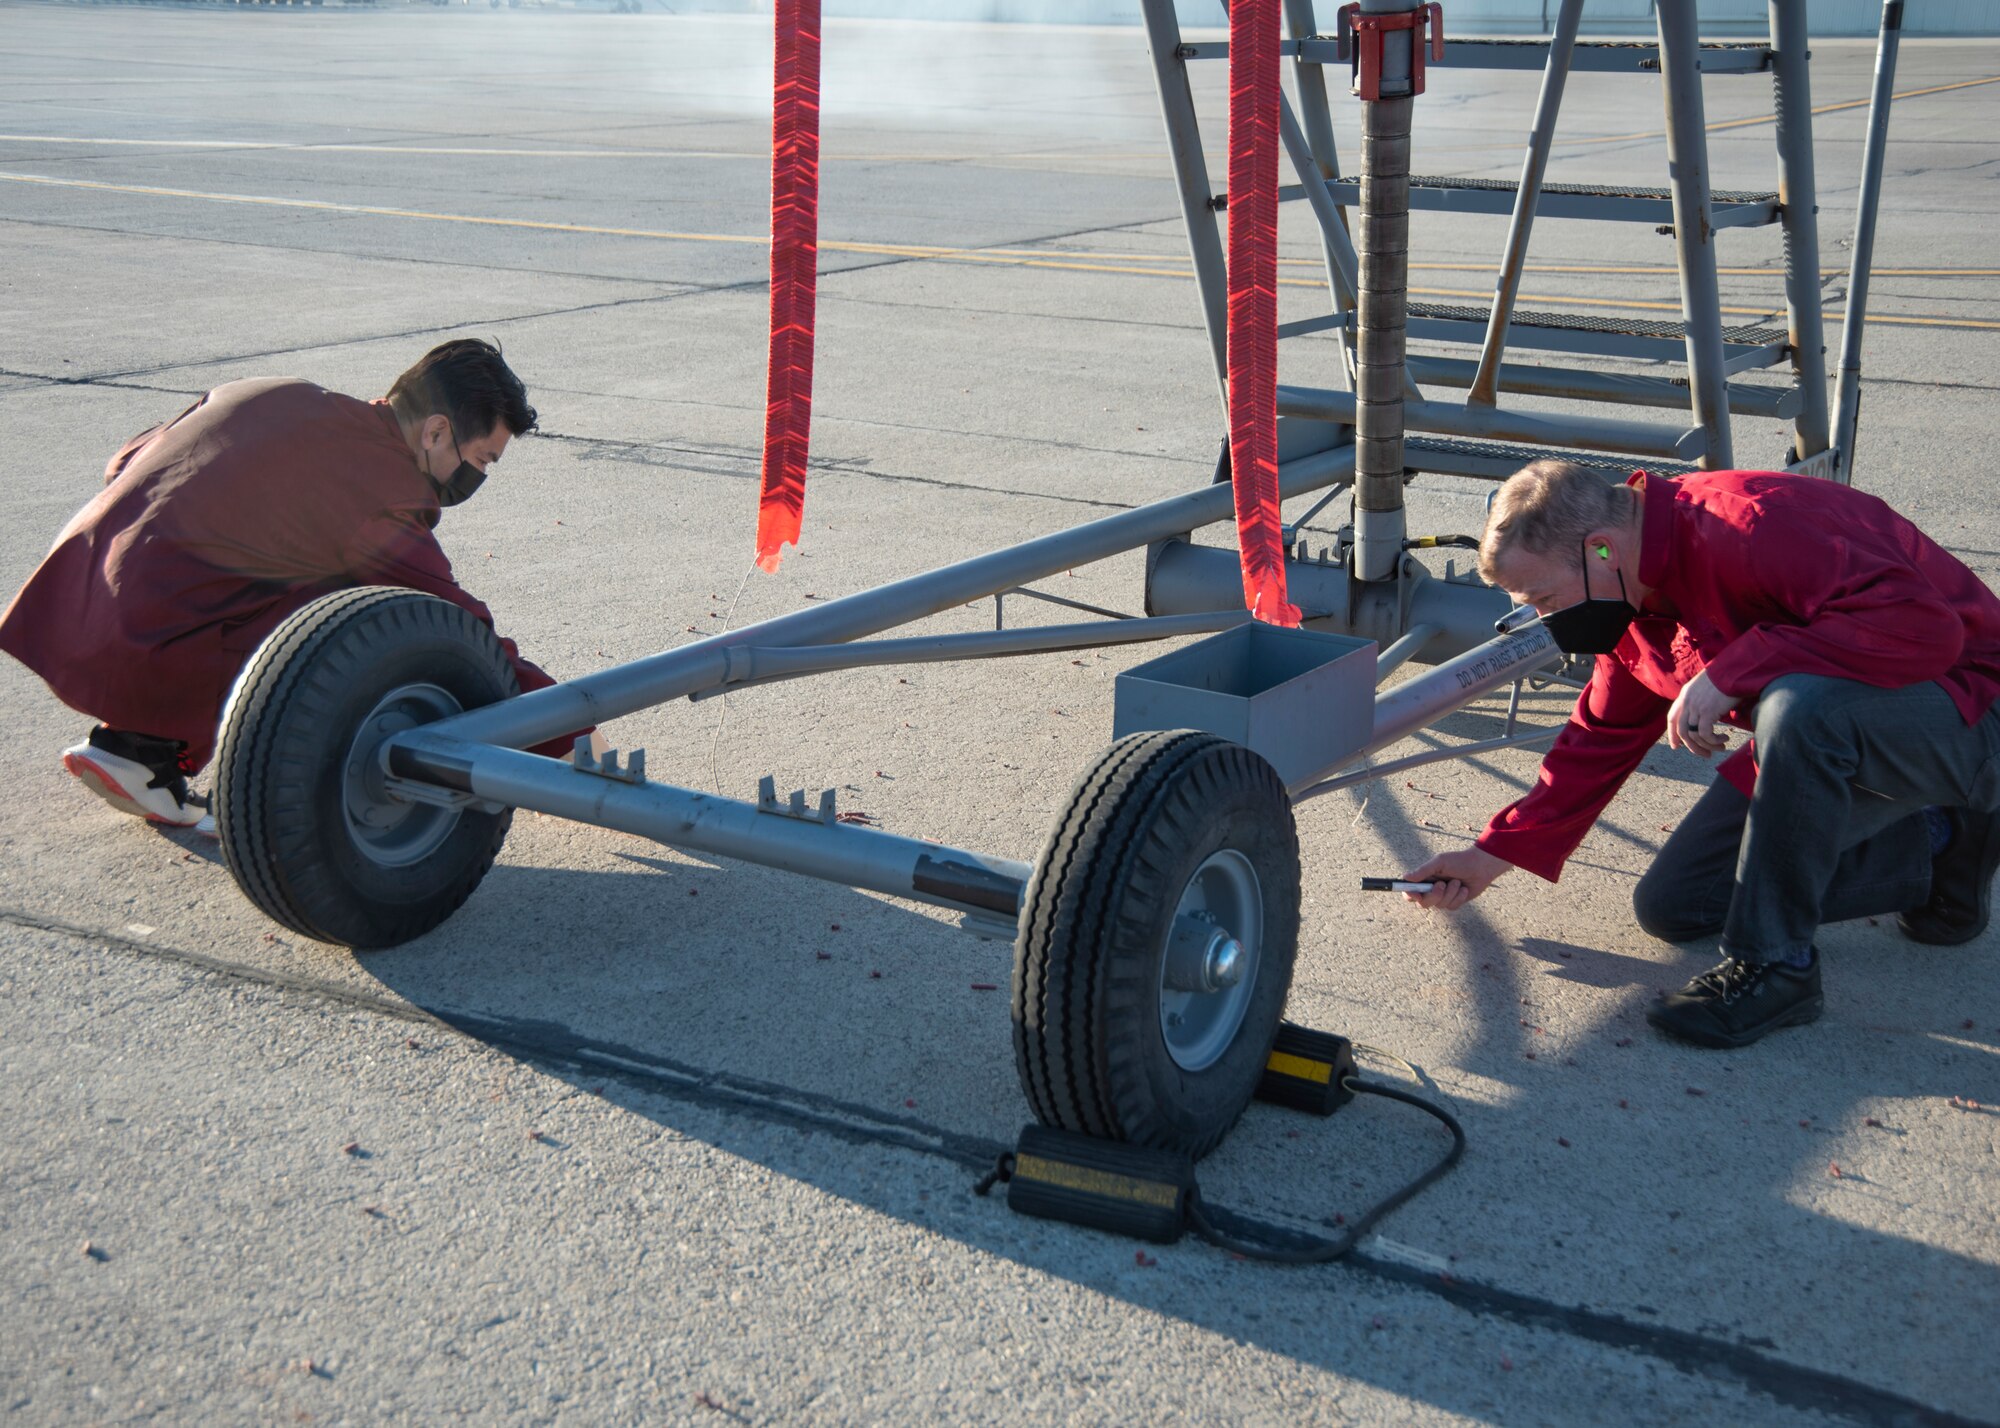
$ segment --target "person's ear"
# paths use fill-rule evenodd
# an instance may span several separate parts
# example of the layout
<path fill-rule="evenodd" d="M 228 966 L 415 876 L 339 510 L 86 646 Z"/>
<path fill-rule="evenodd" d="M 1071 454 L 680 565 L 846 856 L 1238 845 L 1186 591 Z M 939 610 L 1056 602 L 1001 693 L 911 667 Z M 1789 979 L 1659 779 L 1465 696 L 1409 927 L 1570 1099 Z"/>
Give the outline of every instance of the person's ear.
<path fill-rule="evenodd" d="M 449 426 L 449 420 L 444 414 L 434 413 L 424 420 L 420 436 L 421 444 L 427 449 L 433 448 L 444 438 Z"/>

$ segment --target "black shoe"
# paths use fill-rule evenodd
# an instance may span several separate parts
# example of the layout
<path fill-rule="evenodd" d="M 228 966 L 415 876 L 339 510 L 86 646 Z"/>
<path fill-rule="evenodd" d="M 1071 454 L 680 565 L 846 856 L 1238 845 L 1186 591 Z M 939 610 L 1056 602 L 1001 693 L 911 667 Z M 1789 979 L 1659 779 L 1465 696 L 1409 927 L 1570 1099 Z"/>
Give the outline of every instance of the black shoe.
<path fill-rule="evenodd" d="M 1898 914 L 1898 927 L 1910 940 L 1933 945 L 1956 945 L 1973 939 L 1986 929 L 1990 917 L 1991 889 L 1996 867 L 2000 867 L 2000 815 L 1963 808 L 1944 809 L 1952 830 L 1951 841 L 1933 860 L 1931 896 L 1925 904 Z"/>
<path fill-rule="evenodd" d="M 1801 968 L 1784 963 L 1746 963 L 1732 958 L 1692 980 L 1647 1013 L 1647 1021 L 1665 1033 L 1704 1046 L 1727 1048 L 1746 1046 L 1777 1028 L 1814 1022 L 1824 1010 L 1817 951 L 1810 966 Z"/>

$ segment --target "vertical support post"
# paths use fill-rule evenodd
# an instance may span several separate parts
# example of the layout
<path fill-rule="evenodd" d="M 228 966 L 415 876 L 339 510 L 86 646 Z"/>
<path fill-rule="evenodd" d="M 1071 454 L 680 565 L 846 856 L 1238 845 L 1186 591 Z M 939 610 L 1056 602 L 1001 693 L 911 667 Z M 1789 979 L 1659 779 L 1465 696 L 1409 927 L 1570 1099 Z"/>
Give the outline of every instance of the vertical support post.
<path fill-rule="evenodd" d="M 1507 331 L 1525 261 L 1530 233 L 1580 24 L 1583 0 L 1561 0 L 1500 268 L 1497 274 L 1489 322 L 1478 365 L 1467 399 L 1469 404 L 1495 405 L 1498 374 Z"/>
<path fill-rule="evenodd" d="M 1401 567 L 1405 534 L 1405 381 L 1411 127 L 1414 98 L 1414 32 L 1406 27 L 1371 37 L 1380 46 L 1379 97 L 1363 96 L 1361 107 L 1361 169 L 1359 190 L 1356 394 L 1355 574 L 1364 581 L 1393 580 Z M 1361 0 L 1361 15 L 1406 14 L 1417 8 L 1411 0 Z M 1364 75 L 1367 70 L 1369 35 L 1354 35 Z"/>
<path fill-rule="evenodd" d="M 1225 256 L 1184 58 L 1180 55 L 1181 35 L 1173 0 L 1142 0 L 1142 8 L 1185 225 L 1215 367 L 1223 422 L 1227 427 L 1227 278 Z"/>
<path fill-rule="evenodd" d="M 1675 234 L 1693 418 L 1704 434 L 1706 449 L 1698 463 L 1705 469 L 1728 469 L 1733 466 L 1719 292 L 1712 223 L 1700 65 L 1701 58 L 1695 0 L 1657 0 L 1657 17 Z"/>
<path fill-rule="evenodd" d="M 1821 311 L 1816 187 L 1812 132 L 1806 0 L 1768 0 L 1781 218 L 1786 265 L 1786 298 L 1794 380 L 1801 393 L 1801 405 L 1794 422 L 1791 462 L 1800 462 L 1826 451 L 1830 442 L 1823 321 Z"/>
<path fill-rule="evenodd" d="M 1862 339 L 1872 265 L 1872 253 L 1902 20 L 1903 0 L 1885 0 L 1869 112 L 1869 126 L 1864 150 L 1862 183 L 1857 198 L 1856 224 L 1843 327 L 1837 390 L 1835 438 L 1836 463 L 1835 480 L 1851 485 L 1859 413 Z"/>

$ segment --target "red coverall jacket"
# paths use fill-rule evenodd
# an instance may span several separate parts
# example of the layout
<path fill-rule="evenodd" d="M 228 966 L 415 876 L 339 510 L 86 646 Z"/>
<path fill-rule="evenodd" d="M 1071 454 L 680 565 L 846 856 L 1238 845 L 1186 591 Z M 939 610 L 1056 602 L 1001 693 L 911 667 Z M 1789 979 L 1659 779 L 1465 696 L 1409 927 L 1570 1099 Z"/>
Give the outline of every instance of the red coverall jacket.
<path fill-rule="evenodd" d="M 1535 788 L 1493 817 L 1476 846 L 1551 881 L 1662 731 L 1672 699 L 1703 669 L 1722 693 L 1741 701 L 1726 722 L 1748 729 L 1757 696 L 1780 675 L 1810 672 L 1890 689 L 1935 680 L 1971 724 L 2000 697 L 2000 601 L 1967 567 L 1876 497 L 1813 477 L 1733 471 L 1695 474 L 1677 480 L 1637 473 L 1630 483 L 1642 489 L 1644 518 L 1639 579 L 1654 591 L 1612 654 L 1600 656 L 1565 728 L 1545 756 Z M 1747 795 L 1757 776 L 1751 745 L 1725 759 L 1719 771 Z"/>
<path fill-rule="evenodd" d="M 0 647 L 36 672 L 65 703 L 113 728 L 185 741 L 190 773 L 212 757 L 222 705 L 248 655 L 290 614 L 332 589 L 373 584 L 404 586 L 453 601 L 491 626 L 490 611 L 455 583 L 449 562 L 431 532 L 441 511 L 433 483 L 420 471 L 391 410 L 294 379 L 261 379 L 221 385 L 174 419 L 131 439 L 107 467 L 105 489 L 72 519 L 0 620 Z M 525 692 L 554 682 L 504 638 L 502 645 Z"/>

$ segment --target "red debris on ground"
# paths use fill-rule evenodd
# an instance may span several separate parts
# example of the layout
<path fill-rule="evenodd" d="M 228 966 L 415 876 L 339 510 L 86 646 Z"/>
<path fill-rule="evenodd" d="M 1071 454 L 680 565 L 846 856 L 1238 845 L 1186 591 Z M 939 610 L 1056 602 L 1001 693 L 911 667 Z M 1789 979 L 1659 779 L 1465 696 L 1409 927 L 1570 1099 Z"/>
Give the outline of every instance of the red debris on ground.
<path fill-rule="evenodd" d="M 1828 1165 L 1828 1173 L 1830 1177 L 1838 1179 L 1842 1177 L 1842 1172 L 1837 1163 L 1830 1161 Z"/>

